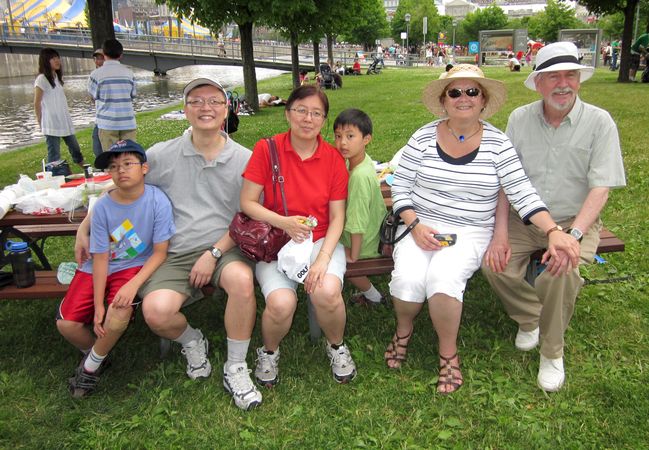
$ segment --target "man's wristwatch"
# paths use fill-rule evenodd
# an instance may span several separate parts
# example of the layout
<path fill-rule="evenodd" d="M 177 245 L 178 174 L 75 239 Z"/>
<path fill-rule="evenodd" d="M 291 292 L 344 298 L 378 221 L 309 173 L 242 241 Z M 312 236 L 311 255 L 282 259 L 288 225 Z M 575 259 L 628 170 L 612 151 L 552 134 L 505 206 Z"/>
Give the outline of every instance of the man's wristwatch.
<path fill-rule="evenodd" d="M 217 260 L 222 257 L 222 252 L 219 248 L 213 247 L 212 247 L 210 251 L 211 255 Z"/>
<path fill-rule="evenodd" d="M 565 231 L 572 236 L 579 242 L 581 242 L 583 238 L 583 232 L 577 228 L 569 228 L 569 229 Z"/>
<path fill-rule="evenodd" d="M 546 236 L 550 237 L 549 236 L 550 234 L 555 231 L 563 231 L 563 229 L 560 225 L 556 225 L 548 230 L 547 229 Z"/>

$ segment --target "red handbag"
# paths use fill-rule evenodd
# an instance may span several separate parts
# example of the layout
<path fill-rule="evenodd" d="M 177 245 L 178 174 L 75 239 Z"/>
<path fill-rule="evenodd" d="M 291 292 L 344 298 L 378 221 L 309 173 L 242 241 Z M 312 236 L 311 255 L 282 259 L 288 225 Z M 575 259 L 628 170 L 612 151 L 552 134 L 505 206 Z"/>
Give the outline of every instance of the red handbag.
<path fill-rule="evenodd" d="M 255 261 L 271 262 L 277 260 L 277 254 L 286 243 L 290 240 L 290 236 L 280 229 L 273 226 L 266 222 L 252 219 L 243 212 L 238 212 L 234 217 L 229 227 L 229 234 L 245 256 Z M 270 150 L 274 200 L 274 208 L 275 210 L 277 197 L 276 192 L 276 185 L 279 184 L 284 213 L 287 217 L 288 214 L 283 185 L 284 180 L 280 173 L 280 165 L 274 138 L 266 138 Z"/>

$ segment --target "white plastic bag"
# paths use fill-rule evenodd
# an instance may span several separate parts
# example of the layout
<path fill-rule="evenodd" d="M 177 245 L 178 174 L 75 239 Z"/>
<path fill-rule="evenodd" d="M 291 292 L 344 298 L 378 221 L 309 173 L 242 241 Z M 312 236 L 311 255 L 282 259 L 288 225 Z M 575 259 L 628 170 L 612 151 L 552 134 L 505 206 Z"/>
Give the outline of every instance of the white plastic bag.
<path fill-rule="evenodd" d="M 291 240 L 281 248 L 278 254 L 278 259 L 277 270 L 285 274 L 290 279 L 303 284 L 308 273 L 311 263 L 311 256 L 314 246 L 312 233 L 309 233 L 309 237 L 300 243 Z"/>
<path fill-rule="evenodd" d="M 45 189 L 45 190 L 33 192 L 17 199 L 16 208 L 25 214 L 40 215 L 47 215 L 58 214 L 69 211 L 79 204 L 80 192 L 76 189 Z"/>

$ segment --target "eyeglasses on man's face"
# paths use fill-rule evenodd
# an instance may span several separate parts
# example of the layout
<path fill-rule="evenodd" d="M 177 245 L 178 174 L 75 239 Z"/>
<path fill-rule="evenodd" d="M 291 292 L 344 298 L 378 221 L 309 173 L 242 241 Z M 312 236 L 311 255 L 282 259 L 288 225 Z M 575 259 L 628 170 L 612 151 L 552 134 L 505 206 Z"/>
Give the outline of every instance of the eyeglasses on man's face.
<path fill-rule="evenodd" d="M 313 120 L 323 120 L 325 116 L 323 112 L 318 110 L 310 111 L 307 108 L 303 107 L 298 107 L 296 108 L 291 108 L 290 111 L 294 112 L 297 116 L 301 118 L 306 118 L 308 114 L 309 115 L 310 115 Z"/>
<path fill-rule="evenodd" d="M 204 98 L 200 97 L 195 97 L 193 98 L 188 98 L 186 102 L 187 105 L 195 108 L 202 107 L 206 104 L 213 108 L 220 108 L 226 105 L 228 102 L 217 97 Z"/>
<path fill-rule="evenodd" d="M 110 173 L 116 173 L 123 170 L 128 171 L 136 167 L 136 166 L 140 166 L 144 163 L 140 162 L 134 162 L 128 161 L 120 164 L 112 163 L 108 166 L 106 170 Z"/>
<path fill-rule="evenodd" d="M 470 88 L 466 89 L 454 88 L 453 89 L 449 89 L 446 93 L 448 97 L 453 98 L 455 99 L 460 97 L 463 93 L 467 95 L 469 97 L 477 97 L 481 92 L 479 88 Z"/>

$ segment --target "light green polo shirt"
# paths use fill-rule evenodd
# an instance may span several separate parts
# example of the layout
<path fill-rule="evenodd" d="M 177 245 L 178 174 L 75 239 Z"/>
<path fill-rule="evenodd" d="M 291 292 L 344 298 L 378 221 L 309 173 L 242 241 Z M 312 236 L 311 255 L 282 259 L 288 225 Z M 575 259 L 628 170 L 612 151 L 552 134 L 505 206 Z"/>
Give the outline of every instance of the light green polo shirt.
<path fill-rule="evenodd" d="M 625 176 L 618 132 L 616 125 L 609 113 L 602 109 L 583 102 L 577 97 L 575 105 L 557 129 L 547 123 L 543 115 L 543 104 L 542 100 L 515 109 L 510 115 L 506 132 L 518 153 L 524 169 L 541 198 L 548 208 L 554 220 L 561 221 L 574 217 L 579 212 L 590 189 L 597 187 L 619 188 L 626 185 Z"/>

